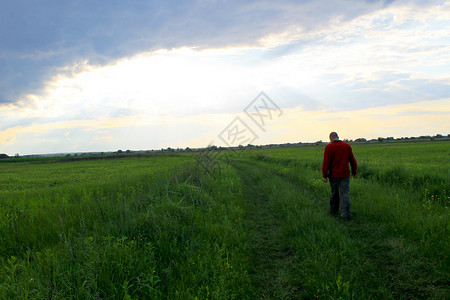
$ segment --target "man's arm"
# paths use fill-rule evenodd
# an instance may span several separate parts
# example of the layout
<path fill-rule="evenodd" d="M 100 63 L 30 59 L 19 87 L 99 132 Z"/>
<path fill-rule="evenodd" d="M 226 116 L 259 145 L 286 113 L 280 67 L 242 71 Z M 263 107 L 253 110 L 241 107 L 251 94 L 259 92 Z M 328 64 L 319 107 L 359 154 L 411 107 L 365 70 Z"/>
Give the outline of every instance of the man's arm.
<path fill-rule="evenodd" d="M 322 171 L 323 181 L 326 182 L 327 182 L 328 172 L 331 159 L 331 153 L 329 148 L 328 145 L 325 148 L 323 162 L 322 167 Z"/>
<path fill-rule="evenodd" d="M 349 156 L 349 160 L 351 168 L 352 176 L 355 177 L 356 177 L 357 173 L 357 162 L 352 151 L 351 145 L 350 147 Z"/>

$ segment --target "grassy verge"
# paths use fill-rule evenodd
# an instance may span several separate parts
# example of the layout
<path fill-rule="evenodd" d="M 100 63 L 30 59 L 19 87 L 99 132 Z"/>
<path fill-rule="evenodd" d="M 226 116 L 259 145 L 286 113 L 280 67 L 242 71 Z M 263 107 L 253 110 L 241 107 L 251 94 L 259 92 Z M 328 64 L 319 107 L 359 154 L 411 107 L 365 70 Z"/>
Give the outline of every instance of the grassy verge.
<path fill-rule="evenodd" d="M 202 173 L 198 166 L 187 165 L 168 170 L 135 175 L 131 174 L 105 183 L 60 189 L 34 194 L 26 191 L 8 195 L 22 198 L 9 198 L 1 203 L 11 201 L 17 204 L 13 207 L 5 206 L 1 223 L 0 278 L 0 299 L 68 298 L 81 299 L 119 298 L 170 299 L 219 298 L 240 299 L 248 294 L 249 285 L 246 258 L 243 254 L 247 239 L 243 227 L 242 186 L 231 168 L 224 166 L 219 176 L 213 177 Z"/>
<path fill-rule="evenodd" d="M 351 181 L 352 220 L 346 222 L 328 215 L 329 185 L 322 183 L 320 169 L 323 146 L 300 149 L 250 151 L 239 158 L 230 158 L 208 171 L 187 156 L 132 157 L 110 160 L 39 163 L 0 164 L 0 299 L 37 299 L 48 298 L 101 299 L 105 298 L 144 299 L 323 299 L 448 299 L 450 231 L 448 215 L 449 193 L 446 143 L 416 145 L 399 145 L 354 147 L 361 164 L 360 177 Z"/>
<path fill-rule="evenodd" d="M 273 200 L 267 192 L 268 183 L 273 181 L 273 177 L 268 176 L 266 171 L 255 168 L 248 168 L 247 163 L 234 161 L 232 165 L 237 169 L 240 176 L 245 187 L 246 215 L 245 222 L 249 240 L 249 246 L 248 253 L 251 267 L 249 273 L 253 289 L 252 299 L 289 299 L 296 295 L 299 291 L 298 280 L 294 268 L 296 261 L 289 248 L 281 227 L 284 217 L 279 210 L 275 209 Z"/>
<path fill-rule="evenodd" d="M 449 283 L 449 263 L 447 251 L 449 247 L 449 224 L 447 216 L 447 208 L 439 202 L 428 202 L 418 201 L 414 190 L 410 190 L 402 186 L 389 186 L 388 190 L 385 183 L 359 179 L 351 182 L 351 194 L 353 221 L 343 223 L 327 215 L 328 205 L 329 187 L 321 182 L 319 171 L 298 162 L 259 156 L 252 165 L 269 169 L 290 184 L 274 184 L 273 188 L 286 196 L 277 196 L 287 218 L 286 232 L 291 238 L 295 252 L 300 260 L 299 268 L 302 273 L 305 296 L 329 297 L 416 298 L 443 298 L 448 297 L 447 287 Z"/>

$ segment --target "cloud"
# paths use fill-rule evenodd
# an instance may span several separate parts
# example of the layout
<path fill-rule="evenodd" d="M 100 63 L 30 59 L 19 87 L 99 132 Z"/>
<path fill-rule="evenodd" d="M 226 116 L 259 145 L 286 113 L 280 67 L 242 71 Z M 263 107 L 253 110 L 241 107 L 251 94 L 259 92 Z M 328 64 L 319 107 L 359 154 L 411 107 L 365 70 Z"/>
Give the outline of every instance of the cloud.
<path fill-rule="evenodd" d="M 345 22 L 368 12 L 382 8 L 386 4 L 380 1 L 352 2 L 337 0 L 330 2 L 312 1 L 218 1 L 117 1 L 57 1 L 45 0 L 39 1 L 9 1 L 4 3 L 0 12 L 0 72 L 2 76 L 0 80 L 0 103 L 11 103 L 22 99 L 29 94 L 45 94 L 45 84 L 58 74 L 75 75 L 88 66 L 98 66 L 113 63 L 118 59 L 131 56 L 141 52 L 184 47 L 211 48 L 274 44 L 284 43 L 292 38 L 285 32 L 294 31 L 303 35 L 326 27 L 330 25 Z"/>
<path fill-rule="evenodd" d="M 348 50 L 347 44 L 343 45 L 331 43 L 326 46 L 319 43 L 291 54 L 264 61 L 266 50 L 247 47 L 202 50 L 187 48 L 142 53 L 103 67 L 90 67 L 74 76 L 60 76 L 47 86 L 46 96 L 31 96 L 26 104 L 11 104 L 0 108 L 1 129 L 22 125 L 95 118 L 115 118 L 146 114 L 149 119 L 167 115 L 196 115 L 204 113 L 235 113 L 240 111 L 261 91 L 266 91 L 283 109 L 301 105 L 304 109 L 313 110 L 324 106 L 340 111 L 387 105 L 393 103 L 405 103 L 445 98 L 450 92 L 450 78 L 439 70 L 414 68 L 410 70 L 408 61 L 403 63 L 373 58 L 378 55 L 384 57 L 381 50 L 359 44 Z M 432 52 L 431 54 L 421 53 L 422 58 L 441 52 Z"/>
<path fill-rule="evenodd" d="M 377 107 L 338 112 L 328 109 L 320 109 L 306 112 L 300 107 L 285 110 L 285 114 L 279 121 L 272 124 L 267 129 L 268 135 L 262 135 L 258 143 L 291 142 L 307 141 L 312 142 L 321 139 L 325 141 L 332 130 L 338 132 L 342 138 L 352 139 L 363 137 L 370 139 L 382 136 L 404 137 L 435 134 L 448 134 L 448 120 L 450 116 L 450 98 L 438 100 L 415 102 L 415 103 L 388 105 Z"/>
<path fill-rule="evenodd" d="M 0 152 L 11 154 L 17 153 L 24 154 L 60 152 L 101 151 L 113 151 L 129 149 L 139 150 L 167 148 L 204 147 L 213 141 L 214 145 L 225 146 L 219 137 L 220 133 L 238 116 L 257 134 L 258 138 L 253 144 L 264 144 L 294 142 L 313 142 L 320 139 L 325 140 L 331 130 L 339 132 L 342 138 L 354 139 L 359 137 L 374 138 L 381 136 L 392 136 L 396 137 L 426 135 L 439 133 L 448 134 L 448 120 L 450 116 L 450 99 L 446 98 L 440 100 L 426 101 L 404 104 L 399 104 L 337 112 L 331 109 L 324 108 L 305 110 L 300 106 L 283 110 L 282 116 L 267 121 L 267 127 L 262 130 L 250 121 L 244 113 L 224 114 L 206 114 L 186 116 L 169 116 L 150 119 L 145 115 L 128 117 L 80 120 L 67 122 L 62 121 L 44 124 L 33 124 L 11 128 L 0 132 Z M 70 135 L 64 134 L 70 131 Z"/>
<path fill-rule="evenodd" d="M 430 1 L 425 4 L 418 1 L 400 1 L 392 2 L 335 0 L 331 2 L 313 1 L 182 1 L 174 2 L 138 1 L 101 3 L 84 1 L 51 3 L 46 0 L 39 2 L 8 2 L 0 13 L 0 131 L 0 145 L 8 152 L 64 152 L 67 147 L 84 151 L 124 148 L 143 148 L 189 146 L 222 129 L 225 116 L 236 115 L 261 91 L 265 91 L 279 106 L 288 111 L 296 107 L 301 107 L 300 116 L 318 128 L 350 120 L 345 116 L 367 110 L 427 101 L 432 109 L 421 108 L 403 111 L 403 116 L 429 123 L 411 127 L 409 134 L 417 135 L 427 128 L 437 128 L 431 115 L 442 118 L 441 107 L 434 107 L 439 99 L 447 99 L 450 92 L 450 41 L 447 34 L 450 29 L 450 2 Z M 267 142 L 275 141 L 274 136 L 286 136 L 301 129 L 293 121 L 292 128 L 276 129 Z M 370 133 L 380 129 L 379 135 L 395 135 L 396 127 L 387 134 L 387 129 L 358 126 Z M 323 132 L 308 130 L 315 133 L 321 136 Z"/>

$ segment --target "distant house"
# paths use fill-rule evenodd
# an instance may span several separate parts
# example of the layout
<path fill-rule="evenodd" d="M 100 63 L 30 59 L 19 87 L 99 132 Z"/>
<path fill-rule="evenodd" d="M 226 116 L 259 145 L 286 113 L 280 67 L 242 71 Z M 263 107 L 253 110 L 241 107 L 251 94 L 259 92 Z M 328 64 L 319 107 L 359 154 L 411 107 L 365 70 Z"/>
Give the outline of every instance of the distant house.
<path fill-rule="evenodd" d="M 0 154 L 0 159 L 8 158 L 10 157 L 6 154 Z"/>

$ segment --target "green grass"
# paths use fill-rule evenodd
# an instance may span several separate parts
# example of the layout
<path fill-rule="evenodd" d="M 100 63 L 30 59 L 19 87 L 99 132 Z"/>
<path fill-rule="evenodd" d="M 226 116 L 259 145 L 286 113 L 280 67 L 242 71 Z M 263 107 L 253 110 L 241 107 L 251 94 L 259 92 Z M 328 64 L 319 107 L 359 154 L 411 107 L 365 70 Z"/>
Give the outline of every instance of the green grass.
<path fill-rule="evenodd" d="M 448 290 L 450 265 L 448 255 L 450 249 L 448 212 L 449 200 L 449 142 L 431 142 L 427 143 L 360 144 L 352 146 L 359 165 L 359 177 L 351 180 L 350 193 L 352 220 L 346 222 L 328 215 L 329 186 L 321 181 L 321 164 L 324 146 L 253 150 L 221 160 L 213 172 L 208 172 L 190 155 L 182 154 L 71 161 L 52 159 L 27 161 L 18 159 L 0 165 L 0 299 L 118 299 L 323 299 L 445 299 L 450 297 Z"/>
<path fill-rule="evenodd" d="M 323 148 L 310 148 L 302 150 L 267 151 L 253 155 L 254 170 L 259 166 L 271 171 L 287 182 L 273 185 L 273 189 L 279 191 L 275 198 L 285 216 L 286 235 L 290 236 L 294 252 L 298 258 L 303 280 L 303 297 L 358 298 L 428 298 L 443 299 L 448 297 L 449 271 L 448 249 L 450 249 L 448 211 L 449 189 L 448 180 L 443 180 L 448 172 L 447 168 L 433 168 L 440 164 L 448 165 L 448 151 L 444 144 L 430 144 L 406 145 L 408 144 L 371 147 L 366 146 L 354 147 L 355 156 L 364 164 L 364 154 L 373 150 L 371 158 L 375 161 L 377 156 L 384 161 L 384 165 L 370 167 L 379 169 L 370 176 L 362 176 L 351 182 L 351 196 L 353 221 L 343 222 L 327 216 L 329 187 L 321 182 L 320 162 Z M 407 152 L 411 158 L 415 154 L 424 160 L 416 159 L 413 169 L 409 169 L 398 156 Z M 402 170 L 404 180 L 394 180 L 390 168 Z"/>
<path fill-rule="evenodd" d="M 243 213 L 240 203 L 241 187 L 230 167 L 223 166 L 219 178 L 208 177 L 193 163 L 193 159 L 188 157 L 129 159 L 118 161 L 73 162 L 40 166 L 42 173 L 36 170 L 36 165 L 17 165 L 16 173 L 33 174 L 28 180 L 34 183 L 31 188 L 26 188 L 25 180 L 19 183 L 22 189 L 2 192 L 0 298 L 8 299 L 17 298 L 125 298 L 129 296 L 141 298 L 212 298 L 242 298 L 248 288 L 246 270 L 241 268 L 246 258 L 241 254 L 246 242 L 246 235 L 241 228 Z M 61 178 L 66 183 L 56 186 L 48 186 L 46 176 L 53 176 L 55 169 L 71 179 L 73 174 L 78 175 L 72 184 L 68 178 Z"/>

